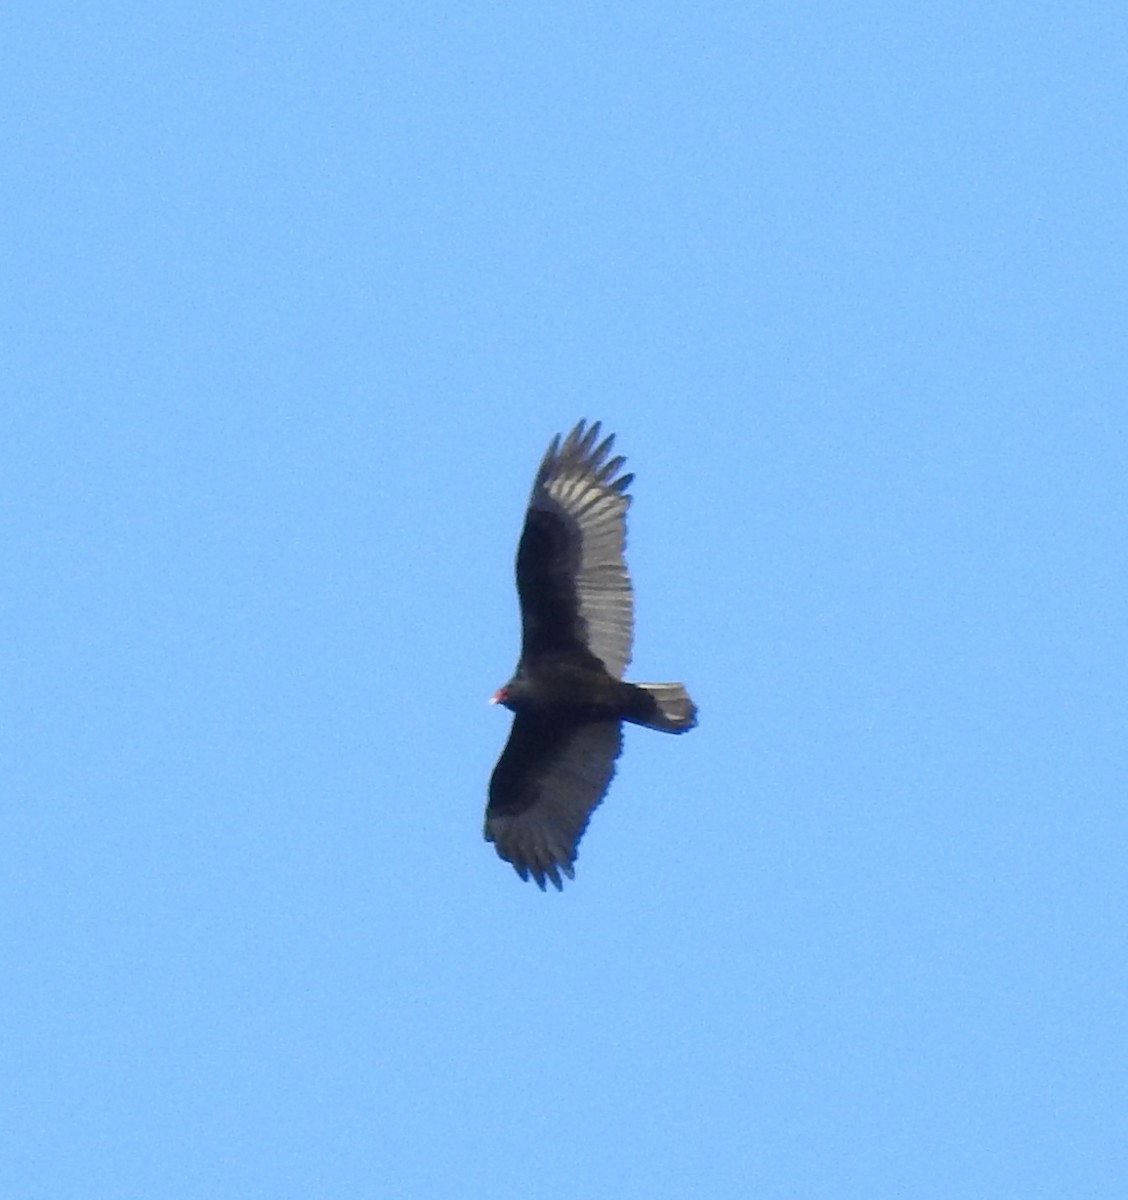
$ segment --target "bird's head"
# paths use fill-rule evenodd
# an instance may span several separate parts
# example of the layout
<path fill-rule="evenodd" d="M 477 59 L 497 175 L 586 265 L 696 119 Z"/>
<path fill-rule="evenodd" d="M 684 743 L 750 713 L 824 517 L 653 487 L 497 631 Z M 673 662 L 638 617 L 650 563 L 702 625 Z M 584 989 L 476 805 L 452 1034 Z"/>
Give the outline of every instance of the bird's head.
<path fill-rule="evenodd" d="M 509 707 L 511 702 L 511 686 L 508 684 L 499 688 L 490 698 L 489 703 L 492 705 L 500 704 Z"/>

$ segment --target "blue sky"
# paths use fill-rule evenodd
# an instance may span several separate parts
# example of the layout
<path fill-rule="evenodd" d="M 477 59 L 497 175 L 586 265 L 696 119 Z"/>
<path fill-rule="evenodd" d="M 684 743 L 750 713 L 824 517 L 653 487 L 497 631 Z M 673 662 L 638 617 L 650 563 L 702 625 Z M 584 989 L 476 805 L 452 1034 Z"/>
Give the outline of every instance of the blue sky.
<path fill-rule="evenodd" d="M 60 5 L 10 5 L 0 19 L 3 125 L 0 467 L 3 573 L 0 749 L 1 1193 L 16 1200 L 342 1197 L 889 1198 L 1121 1197 L 1128 1183 L 1126 695 L 1128 27 L 1115 4 L 310 5 Z M 635 678 L 685 678 L 701 708 L 701 728 L 679 740 L 631 729 L 617 779 L 582 845 L 575 883 L 557 896 L 523 884 L 480 838 L 485 786 L 509 721 L 485 699 L 511 672 L 518 645 L 512 559 L 531 476 L 548 439 L 583 416 L 603 419 L 637 476 L 628 550 L 639 599 Z"/>

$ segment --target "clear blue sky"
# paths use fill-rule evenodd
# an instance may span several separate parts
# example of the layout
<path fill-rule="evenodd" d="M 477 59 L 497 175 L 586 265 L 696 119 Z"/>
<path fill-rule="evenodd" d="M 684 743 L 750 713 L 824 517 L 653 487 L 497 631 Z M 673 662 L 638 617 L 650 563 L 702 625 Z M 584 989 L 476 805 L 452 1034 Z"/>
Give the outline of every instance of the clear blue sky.
<path fill-rule="evenodd" d="M 1128 24 L 1118 4 L 891 4 L 59 4 L 9 4 L 0 20 L 2 123 L 0 811 L 0 1196 L 14 1200 L 477 1199 L 1031 1200 L 1128 1195 L 1128 270 Z M 558 896 L 523 884 L 480 838 L 485 785 L 509 723 L 486 699 L 513 669 L 518 629 L 511 563 L 531 476 L 549 437 L 581 417 L 602 418 L 637 474 L 628 552 L 639 596 L 635 678 L 685 678 L 701 708 L 701 728 L 680 740 L 632 730 L 614 787 L 583 842 L 575 883 Z"/>

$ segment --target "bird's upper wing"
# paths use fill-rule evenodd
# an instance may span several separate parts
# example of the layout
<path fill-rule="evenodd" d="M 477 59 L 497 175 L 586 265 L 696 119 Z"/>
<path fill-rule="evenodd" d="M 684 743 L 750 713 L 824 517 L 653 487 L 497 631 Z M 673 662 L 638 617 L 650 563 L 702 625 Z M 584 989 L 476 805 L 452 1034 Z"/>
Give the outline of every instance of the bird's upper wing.
<path fill-rule="evenodd" d="M 622 745 L 621 723 L 615 720 L 585 723 L 570 722 L 551 715 L 519 713 L 515 716 L 510 736 L 492 776 L 484 830 L 486 839 L 493 842 L 500 857 L 511 863 L 524 880 L 531 874 L 543 891 L 547 878 L 560 890 L 562 872 L 571 879 L 578 845 L 591 815 L 608 789 Z"/>
<path fill-rule="evenodd" d="M 608 673 L 619 679 L 630 659 L 633 630 L 632 588 L 624 559 L 626 512 L 631 499 L 625 493 L 634 476 L 619 473 L 625 461 L 621 456 L 610 458 L 613 435 L 598 443 L 600 422 L 587 426 L 581 421 L 562 442 L 558 434 L 541 463 L 533 487 L 517 557 L 517 581 L 523 621 L 523 659 L 583 647 L 602 662 Z"/>

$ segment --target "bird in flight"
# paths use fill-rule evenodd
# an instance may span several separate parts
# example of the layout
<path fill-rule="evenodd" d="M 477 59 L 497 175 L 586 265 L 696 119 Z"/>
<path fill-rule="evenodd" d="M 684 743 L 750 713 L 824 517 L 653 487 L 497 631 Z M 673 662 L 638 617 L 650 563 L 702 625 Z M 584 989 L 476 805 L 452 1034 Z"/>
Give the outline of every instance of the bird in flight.
<path fill-rule="evenodd" d="M 555 436 L 536 473 L 516 558 L 516 575 L 522 622 L 521 656 L 512 678 L 490 699 L 514 712 L 510 736 L 491 777 L 484 833 L 501 858 L 511 863 L 523 880 L 532 877 L 543 891 L 548 880 L 559 890 L 562 874 L 573 879 L 577 848 L 590 817 L 609 787 L 621 749 L 623 721 L 670 733 L 684 733 L 695 726 L 697 710 L 682 683 L 630 684 L 621 678 L 630 659 L 633 636 L 632 588 L 624 557 L 631 474 L 622 474 L 623 456 L 610 457 L 614 435 L 600 441 L 600 424 L 580 421 L 566 437 Z"/>

